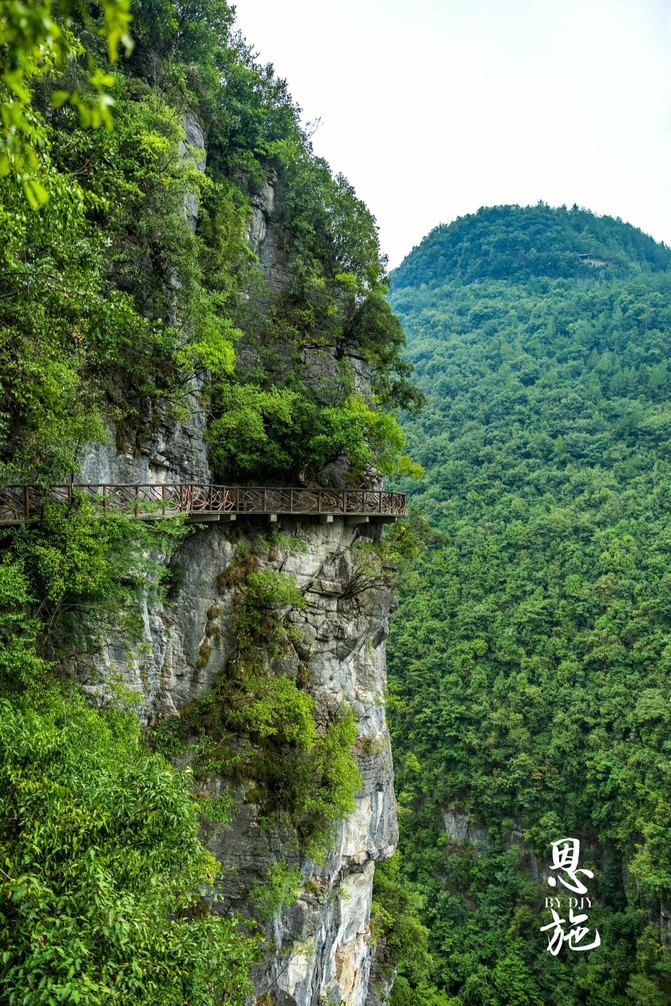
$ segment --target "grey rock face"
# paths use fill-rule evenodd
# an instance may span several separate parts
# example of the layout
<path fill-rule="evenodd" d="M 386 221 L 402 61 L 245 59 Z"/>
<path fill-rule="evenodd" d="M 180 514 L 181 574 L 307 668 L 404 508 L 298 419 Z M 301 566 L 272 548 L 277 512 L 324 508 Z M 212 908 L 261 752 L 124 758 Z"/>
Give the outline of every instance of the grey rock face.
<path fill-rule="evenodd" d="M 388 1006 L 391 998 L 391 994 L 396 975 L 396 968 L 391 968 L 384 960 L 384 947 L 377 946 L 374 950 L 372 956 L 368 992 L 364 1006 Z"/>
<path fill-rule="evenodd" d="M 250 197 L 251 212 L 247 235 L 247 241 L 254 254 L 259 255 L 266 240 L 268 228 L 275 205 L 275 190 L 277 183 L 276 175 L 272 173 L 261 187 L 253 192 Z"/>
<path fill-rule="evenodd" d="M 393 596 L 385 590 L 371 591 L 368 596 L 346 602 L 341 594 L 353 571 L 351 548 L 358 531 L 339 522 L 324 524 L 287 521 L 282 533 L 296 536 L 306 544 L 306 552 L 279 560 L 284 570 L 293 573 L 309 604 L 291 613 L 292 621 L 302 636 L 301 653 L 309 652 L 310 689 L 318 707 L 336 710 L 345 702 L 355 711 L 358 733 L 355 751 L 363 780 L 352 814 L 340 825 L 334 846 L 324 864 L 294 857 L 304 881 L 300 898 L 269 923 L 267 935 L 274 948 L 254 976 L 259 994 L 268 991 L 280 1003 L 279 992 L 289 995 L 300 1006 L 327 1001 L 362 1006 L 366 1001 L 371 955 L 368 926 L 375 860 L 391 855 L 398 841 L 391 755 L 384 711 L 385 667 L 384 652 L 389 612 L 396 606 Z M 232 828 L 211 837 L 211 850 L 226 869 L 236 868 L 236 876 L 225 874 L 222 886 L 223 905 L 245 911 L 247 893 L 254 884 L 263 885 L 269 864 L 285 855 L 280 838 L 262 833 L 254 804 L 241 804 Z"/>
<path fill-rule="evenodd" d="M 454 804 L 442 811 L 446 835 L 451 842 L 460 842 L 467 841 L 475 846 L 475 856 L 483 854 L 488 846 L 488 830 L 486 826 L 475 820 L 473 816 L 466 808 Z M 529 873 L 535 882 L 541 884 L 547 879 L 550 861 L 538 858 L 532 847 L 525 841 L 522 825 L 515 821 L 511 829 L 502 834 L 501 841 L 503 849 L 508 852 L 515 845 L 528 865 Z"/>
<path fill-rule="evenodd" d="M 659 909 L 659 918 L 658 922 L 662 932 L 662 941 L 666 947 L 667 946 L 671 945 L 671 907 L 663 902 L 661 902 Z"/>
<path fill-rule="evenodd" d="M 251 192 L 249 197 L 251 212 L 247 232 L 247 240 L 251 250 L 258 257 L 259 267 L 262 273 L 269 296 L 284 292 L 291 287 L 292 280 L 288 265 L 288 255 L 282 246 L 280 229 L 274 219 L 276 205 L 281 196 L 278 179 L 276 173 L 270 172 L 264 184 L 258 189 Z"/>
<path fill-rule="evenodd" d="M 89 483 L 131 483 L 212 482 L 207 453 L 207 446 L 203 437 L 206 424 L 206 413 L 201 397 L 199 380 L 194 379 L 188 394 L 186 408 L 191 412 L 187 420 L 178 420 L 171 416 L 166 416 L 155 431 L 147 435 L 141 443 L 125 443 L 121 450 L 117 450 L 115 426 L 110 423 L 107 444 L 86 445 L 80 456 L 80 470 L 74 481 Z"/>
<path fill-rule="evenodd" d="M 446 833 L 449 840 L 454 842 L 467 840 L 472 843 L 481 843 L 483 849 L 487 844 L 487 828 L 474 822 L 472 817 L 466 809 L 455 805 L 443 811 L 443 819 Z"/>
<path fill-rule="evenodd" d="M 188 161 L 201 171 L 205 171 L 206 159 L 206 154 L 204 134 L 195 113 L 191 112 L 182 114 L 182 123 L 184 131 L 184 139 L 180 145 L 181 152 L 183 161 Z M 187 195 L 185 201 L 185 209 L 190 228 L 195 232 L 198 215 L 198 194 L 194 192 Z"/>
<path fill-rule="evenodd" d="M 335 842 L 325 862 L 317 864 L 287 850 L 284 837 L 263 829 L 257 805 L 244 799 L 250 787 L 242 784 L 236 792 L 236 813 L 231 826 L 207 825 L 204 839 L 224 869 L 219 906 L 249 914 L 249 890 L 265 884 L 270 864 L 288 859 L 300 868 L 303 884 L 300 897 L 266 925 L 271 950 L 254 977 L 259 996 L 266 991 L 275 1000 L 306 1006 L 328 1000 L 350 1006 L 365 1006 L 370 968 L 369 918 L 375 860 L 392 855 L 398 838 L 390 745 L 385 719 L 385 644 L 389 615 L 395 606 L 394 595 L 382 588 L 348 600 L 342 596 L 353 571 L 352 547 L 360 530 L 339 520 L 321 526 L 316 518 L 288 519 L 272 527 L 288 539 L 304 544 L 305 552 L 265 551 L 276 559 L 260 557 L 259 568 L 280 569 L 293 574 L 308 603 L 288 613 L 300 640 L 282 663 L 287 671 L 309 652 L 310 690 L 319 709 L 336 711 L 345 703 L 354 710 L 357 724 L 356 758 L 363 780 L 352 814 L 339 826 Z M 142 696 L 141 714 L 145 721 L 172 714 L 206 692 L 235 645 L 230 633 L 231 589 L 220 595 L 217 578 L 242 548 L 258 547 L 270 525 L 245 517 L 234 524 L 213 523 L 189 537 L 174 558 L 182 573 L 182 584 L 172 604 L 143 611 L 148 645 L 141 654 L 130 652 L 119 639 L 108 639 L 96 666 L 83 673 L 85 688 L 92 697 L 105 695 L 111 678 L 118 678 Z M 205 668 L 196 671 L 198 656 L 205 641 L 216 640 Z M 220 635 L 207 636 L 213 605 L 218 605 Z M 227 782 L 217 777 L 209 784 L 214 794 L 222 791 Z"/>

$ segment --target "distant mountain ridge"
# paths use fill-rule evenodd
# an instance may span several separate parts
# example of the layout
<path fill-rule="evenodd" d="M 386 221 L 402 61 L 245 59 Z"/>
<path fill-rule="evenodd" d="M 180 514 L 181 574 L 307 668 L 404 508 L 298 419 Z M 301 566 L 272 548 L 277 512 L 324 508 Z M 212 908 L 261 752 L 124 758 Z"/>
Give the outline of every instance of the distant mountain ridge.
<path fill-rule="evenodd" d="M 492 279 L 524 281 L 536 277 L 567 279 L 587 277 L 597 269 L 606 276 L 623 278 L 638 273 L 666 272 L 671 268 L 671 249 L 630 224 L 609 216 L 598 216 L 585 209 L 554 208 L 540 202 L 534 206 L 503 205 L 481 208 L 475 213 L 460 217 L 450 224 L 437 226 L 409 254 L 391 276 L 391 290 L 424 285 L 432 287 L 451 279 L 469 283 Z"/>

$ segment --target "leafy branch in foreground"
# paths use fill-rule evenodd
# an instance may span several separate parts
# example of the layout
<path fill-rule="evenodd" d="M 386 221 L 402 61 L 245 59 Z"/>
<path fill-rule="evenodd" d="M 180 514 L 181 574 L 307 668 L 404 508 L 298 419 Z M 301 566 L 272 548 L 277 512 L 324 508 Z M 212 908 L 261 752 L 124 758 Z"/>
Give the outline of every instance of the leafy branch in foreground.
<path fill-rule="evenodd" d="M 47 1000 L 76 1003 L 136 1003 L 142 1006 L 183 1006 L 184 1002 L 207 1006 L 222 997 L 233 1006 L 244 1006 L 251 989 L 247 972 L 257 953 L 257 942 L 233 921 L 215 914 L 208 905 L 218 865 L 199 841 L 199 808 L 191 793 L 189 774 L 180 772 L 141 746 L 137 721 L 133 712 L 89 709 L 80 698 L 65 698 L 48 689 L 29 703 L 0 700 L 0 986 L 0 999 L 14 1006 L 37 1006 Z"/>
<path fill-rule="evenodd" d="M 42 0 L 36 3 L 25 3 L 20 0 L 0 0 L 0 57 L 3 67 L 0 88 L 0 177 L 12 176 L 22 185 L 26 198 L 34 209 L 48 200 L 48 191 L 39 180 L 39 169 L 44 167 L 47 137 L 43 119 L 33 106 L 31 88 L 36 78 L 55 76 L 65 70 L 68 60 L 87 55 L 89 67 L 88 85 L 95 96 L 93 100 L 79 91 L 53 91 L 52 105 L 60 108 L 66 101 L 77 108 L 82 126 L 111 127 L 110 108 L 114 103 L 107 90 L 114 82 L 114 78 L 97 64 L 74 34 L 76 29 L 84 25 L 106 39 L 109 62 L 115 63 L 120 43 L 128 54 L 132 47 L 129 31 L 131 17 L 129 0 L 101 0 L 97 6 L 87 0 Z"/>

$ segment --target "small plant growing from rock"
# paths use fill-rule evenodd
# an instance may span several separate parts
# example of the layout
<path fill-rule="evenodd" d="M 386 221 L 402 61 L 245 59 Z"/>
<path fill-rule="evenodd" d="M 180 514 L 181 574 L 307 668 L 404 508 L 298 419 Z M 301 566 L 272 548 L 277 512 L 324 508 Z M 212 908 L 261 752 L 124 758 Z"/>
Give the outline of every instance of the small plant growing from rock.
<path fill-rule="evenodd" d="M 263 918 L 267 919 L 276 916 L 284 906 L 291 904 L 299 898 L 301 885 L 301 873 L 299 868 L 281 861 L 269 864 L 264 883 L 254 885 L 251 891 L 249 900 Z"/>
<path fill-rule="evenodd" d="M 304 884 L 302 889 L 305 894 L 309 894 L 319 899 L 323 896 L 323 892 L 322 888 L 316 880 L 310 879 Z"/>

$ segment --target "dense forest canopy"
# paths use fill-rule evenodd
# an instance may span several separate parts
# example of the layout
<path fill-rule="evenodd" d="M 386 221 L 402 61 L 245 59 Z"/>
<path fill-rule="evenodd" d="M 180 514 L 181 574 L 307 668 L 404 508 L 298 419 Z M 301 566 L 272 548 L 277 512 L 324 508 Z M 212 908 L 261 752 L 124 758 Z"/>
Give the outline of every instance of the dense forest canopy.
<path fill-rule="evenodd" d="M 391 302 L 407 330 L 408 352 L 428 402 L 423 414 L 405 424 L 411 449 L 427 471 L 421 485 L 404 485 L 434 527 L 434 542 L 408 578 L 390 640 L 390 679 L 397 696 L 392 713 L 403 834 L 400 874 L 409 884 L 404 897 L 425 899 L 421 920 L 429 929 L 430 962 L 409 951 L 394 989 L 395 1004 L 446 1003 L 455 1006 L 662 1004 L 671 996 L 671 964 L 659 917 L 671 900 L 671 704 L 671 619 L 669 565 L 671 542 L 671 252 L 627 224 L 586 212 L 541 206 L 488 208 L 433 231 L 393 274 Z M 597 901 L 589 922 L 601 931 L 602 946 L 587 953 L 548 954 L 541 900 L 550 890 L 533 881 L 530 852 L 547 862 L 550 842 L 566 834 L 581 838 L 585 865 L 594 869 Z M 447 838 L 443 813 L 467 814 L 487 848 Z M 381 888 L 381 901 L 399 897 L 398 877 Z"/>
<path fill-rule="evenodd" d="M 486 279 L 517 280 L 522 281 L 537 277 L 576 279 L 589 276 L 594 269 L 604 270 L 606 276 L 628 277 L 638 273 L 664 272 L 671 266 L 671 250 L 631 225 L 607 216 L 599 217 L 577 206 L 556 209 L 541 203 L 533 207 L 501 206 L 482 208 L 476 213 L 459 218 L 449 225 L 439 225 L 412 251 L 395 271 L 393 280 L 395 288 L 437 286 L 450 279 L 470 283 Z"/>

